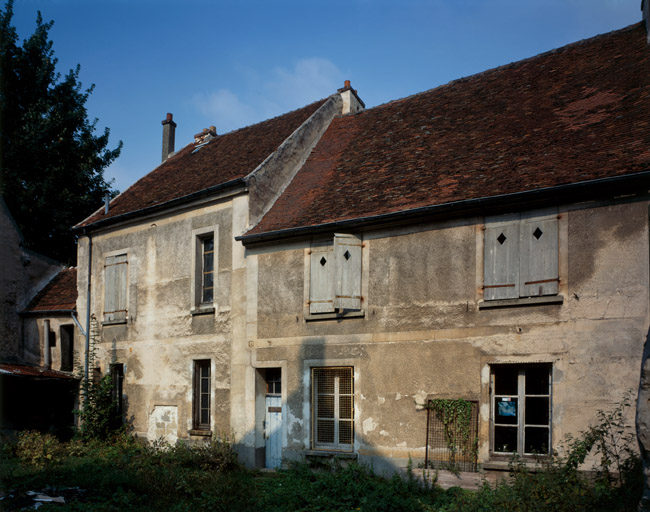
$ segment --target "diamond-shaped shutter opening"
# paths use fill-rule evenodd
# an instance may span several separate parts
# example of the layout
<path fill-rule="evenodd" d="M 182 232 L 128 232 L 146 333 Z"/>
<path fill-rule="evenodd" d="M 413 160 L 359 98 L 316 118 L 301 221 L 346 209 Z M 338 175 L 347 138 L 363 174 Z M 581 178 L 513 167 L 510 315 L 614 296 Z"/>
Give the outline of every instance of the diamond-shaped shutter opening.
<path fill-rule="evenodd" d="M 506 240 L 507 238 L 502 232 L 497 239 L 498 242 L 502 245 Z"/>
<path fill-rule="evenodd" d="M 324 258 L 326 257 L 322 257 L 320 261 L 320 263 L 323 267 L 327 262 L 328 261 Z"/>
<path fill-rule="evenodd" d="M 349 251 L 346 250 L 346 252 L 344 254 L 345 259 L 348 260 L 349 260 L 351 256 Z"/>
<path fill-rule="evenodd" d="M 534 232 L 533 231 L 533 236 L 538 240 L 539 240 L 543 233 L 539 227 L 538 226 Z"/>

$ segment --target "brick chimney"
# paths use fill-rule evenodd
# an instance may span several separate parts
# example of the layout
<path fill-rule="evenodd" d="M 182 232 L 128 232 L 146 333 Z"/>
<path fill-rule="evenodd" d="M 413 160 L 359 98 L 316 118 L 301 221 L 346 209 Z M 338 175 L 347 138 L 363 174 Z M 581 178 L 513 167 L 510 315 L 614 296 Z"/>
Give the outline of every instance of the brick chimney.
<path fill-rule="evenodd" d="M 215 126 L 211 126 L 208 128 L 203 129 L 200 133 L 194 135 L 194 140 L 195 144 L 200 144 L 205 143 L 211 140 L 217 136 L 216 128 Z"/>
<path fill-rule="evenodd" d="M 356 90 L 351 88 L 350 80 L 345 80 L 344 87 L 337 90 L 341 95 L 343 101 L 342 114 L 355 113 L 360 111 L 365 108 L 365 104 L 359 97 Z"/>
<path fill-rule="evenodd" d="M 177 125 L 173 120 L 173 115 L 167 112 L 166 119 L 162 121 L 163 129 L 162 152 L 162 163 L 168 158 L 170 154 L 174 152 L 175 140 L 175 129 Z"/>

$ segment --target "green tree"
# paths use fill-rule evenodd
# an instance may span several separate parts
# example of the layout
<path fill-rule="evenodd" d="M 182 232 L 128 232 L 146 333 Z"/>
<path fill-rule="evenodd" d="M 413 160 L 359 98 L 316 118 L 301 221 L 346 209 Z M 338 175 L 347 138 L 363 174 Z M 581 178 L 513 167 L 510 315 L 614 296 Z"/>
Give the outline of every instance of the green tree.
<path fill-rule="evenodd" d="M 65 263 L 74 263 L 76 253 L 75 240 L 70 228 L 101 206 L 105 193 L 116 194 L 104 177 L 104 170 L 119 156 L 122 146 L 121 140 L 115 149 L 108 149 L 109 129 L 105 128 L 102 134 L 95 135 L 97 120 L 89 121 L 85 104 L 94 87 L 83 90 L 79 78 L 80 65 L 63 76 L 55 70 L 57 63 L 48 34 L 54 21 L 44 22 L 39 11 L 36 18 L 36 30 L 19 46 L 17 33 L 12 24 L 13 0 L 8 0 L 0 15 L 0 191 L 23 234 L 26 246 Z"/>

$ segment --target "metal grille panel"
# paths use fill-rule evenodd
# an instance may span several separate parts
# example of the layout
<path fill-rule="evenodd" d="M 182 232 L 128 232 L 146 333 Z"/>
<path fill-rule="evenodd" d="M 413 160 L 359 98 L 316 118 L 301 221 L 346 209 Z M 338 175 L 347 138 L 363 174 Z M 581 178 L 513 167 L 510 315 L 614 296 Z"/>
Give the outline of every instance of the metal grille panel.
<path fill-rule="evenodd" d="M 460 427 L 455 421 L 446 426 L 430 406 L 427 411 L 427 437 L 425 457 L 425 467 L 440 469 L 449 469 L 455 471 L 478 472 L 477 458 L 478 430 L 478 402 L 471 400 L 471 416 L 468 436 L 464 436 Z M 428 401 L 431 407 L 432 401 Z"/>

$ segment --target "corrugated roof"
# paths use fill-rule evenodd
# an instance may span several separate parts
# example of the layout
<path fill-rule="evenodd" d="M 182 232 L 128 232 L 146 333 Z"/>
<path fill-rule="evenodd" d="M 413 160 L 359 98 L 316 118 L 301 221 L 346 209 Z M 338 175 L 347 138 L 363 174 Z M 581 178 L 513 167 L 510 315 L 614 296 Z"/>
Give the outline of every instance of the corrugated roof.
<path fill-rule="evenodd" d="M 23 312 L 26 313 L 51 312 L 68 312 L 76 309 L 77 291 L 77 268 L 68 268 L 60 271 L 32 300 Z"/>
<path fill-rule="evenodd" d="M 168 159 L 111 201 L 109 213 L 105 215 L 103 207 L 75 227 L 81 227 L 90 225 L 96 222 L 163 204 L 246 176 L 251 172 L 279 147 L 281 143 L 318 109 L 327 100 L 321 100 L 304 107 L 266 121 L 215 137 L 196 151 L 197 143 L 190 144 Z"/>
<path fill-rule="evenodd" d="M 301 170 L 260 223 L 244 236 L 301 228 L 443 204 L 631 174 L 650 169 L 650 53 L 643 24 L 638 24 L 486 72 L 352 115 L 335 118 Z"/>
<path fill-rule="evenodd" d="M 19 364 L 0 363 L 0 374 L 24 377 L 37 378 L 52 378 L 68 380 L 79 380 L 79 379 L 68 373 L 44 368 L 36 366 L 23 365 Z"/>

